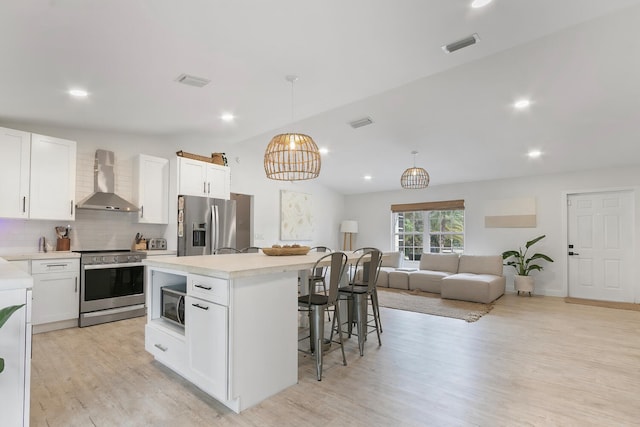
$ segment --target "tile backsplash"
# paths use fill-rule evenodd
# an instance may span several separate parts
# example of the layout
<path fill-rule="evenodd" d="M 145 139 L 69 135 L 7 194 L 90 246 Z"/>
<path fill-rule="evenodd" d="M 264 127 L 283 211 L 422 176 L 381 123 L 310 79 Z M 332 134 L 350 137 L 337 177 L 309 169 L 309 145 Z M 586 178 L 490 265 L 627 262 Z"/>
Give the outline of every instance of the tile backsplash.
<path fill-rule="evenodd" d="M 132 213 L 86 210 L 77 210 L 75 221 L 67 222 L 0 218 L 0 254 L 12 254 L 38 252 L 38 239 L 44 236 L 51 250 L 55 250 L 56 239 L 55 226 L 71 225 L 71 250 L 111 249 L 130 249 L 136 233 L 142 233 L 146 238 L 159 237 L 166 237 L 167 225 L 137 224 L 137 213 Z M 95 151 L 78 151 L 76 170 L 76 203 L 93 193 L 94 183 L 94 165 Z M 133 170 L 132 159 L 119 158 L 116 152 L 115 159 L 115 193 L 132 202 L 133 188 Z"/>

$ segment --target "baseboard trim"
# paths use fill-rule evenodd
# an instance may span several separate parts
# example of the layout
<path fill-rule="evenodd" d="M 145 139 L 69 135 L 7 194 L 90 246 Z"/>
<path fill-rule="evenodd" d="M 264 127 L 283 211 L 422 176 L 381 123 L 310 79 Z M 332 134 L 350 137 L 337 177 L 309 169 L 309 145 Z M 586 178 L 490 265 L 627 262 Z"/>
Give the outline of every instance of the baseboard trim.
<path fill-rule="evenodd" d="M 565 297 L 565 302 L 567 303 L 594 306 L 607 308 L 620 309 L 635 311 L 640 311 L 640 304 L 620 302 L 607 301 L 593 300 L 577 298 L 569 297 Z"/>

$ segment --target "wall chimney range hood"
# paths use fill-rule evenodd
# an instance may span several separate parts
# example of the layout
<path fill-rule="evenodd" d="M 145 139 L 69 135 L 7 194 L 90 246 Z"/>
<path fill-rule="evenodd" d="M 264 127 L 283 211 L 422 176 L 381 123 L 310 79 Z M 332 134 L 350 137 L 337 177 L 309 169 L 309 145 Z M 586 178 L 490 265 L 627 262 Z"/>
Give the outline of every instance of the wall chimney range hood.
<path fill-rule="evenodd" d="M 114 157 L 114 152 L 103 150 L 96 150 L 94 169 L 94 193 L 89 196 L 78 203 L 76 207 L 80 209 L 102 210 L 120 212 L 138 212 L 138 207 L 115 194 Z"/>

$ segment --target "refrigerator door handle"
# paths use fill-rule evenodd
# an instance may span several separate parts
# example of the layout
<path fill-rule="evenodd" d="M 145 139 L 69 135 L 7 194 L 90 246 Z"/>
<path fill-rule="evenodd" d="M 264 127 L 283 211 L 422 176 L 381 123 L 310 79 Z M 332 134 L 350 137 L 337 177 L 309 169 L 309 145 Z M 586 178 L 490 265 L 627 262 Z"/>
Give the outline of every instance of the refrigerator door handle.
<path fill-rule="evenodd" d="M 212 225 L 213 241 L 211 251 L 213 254 L 217 248 L 218 250 L 219 244 L 219 213 L 217 205 L 212 205 Z"/>

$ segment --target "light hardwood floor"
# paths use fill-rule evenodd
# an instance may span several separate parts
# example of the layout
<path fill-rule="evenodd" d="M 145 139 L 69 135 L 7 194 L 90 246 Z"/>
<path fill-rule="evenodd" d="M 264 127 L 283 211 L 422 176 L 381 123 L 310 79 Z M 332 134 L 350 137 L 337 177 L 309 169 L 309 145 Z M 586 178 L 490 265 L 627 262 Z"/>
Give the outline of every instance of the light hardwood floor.
<path fill-rule="evenodd" d="M 381 348 L 373 338 L 367 342 L 364 358 L 358 356 L 356 338 L 346 344 L 348 366 L 342 366 L 340 351 L 333 351 L 325 358 L 322 382 L 316 381 L 311 357 L 299 355 L 299 383 L 239 415 L 235 414 L 156 362 L 144 349 L 144 317 L 80 329 L 68 329 L 33 336 L 31 426 L 381 426 L 512 426 L 516 425 L 607 426 L 639 425 L 640 421 L 640 312 L 568 304 L 559 298 L 506 295 L 497 302 L 493 310 L 475 323 L 390 309 L 381 309 L 384 330 Z"/>

